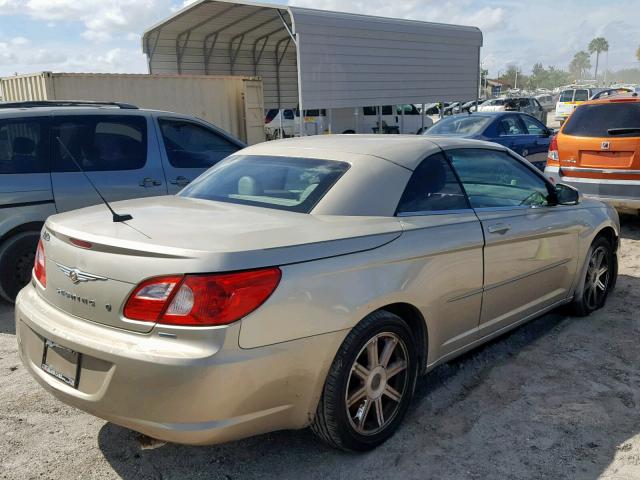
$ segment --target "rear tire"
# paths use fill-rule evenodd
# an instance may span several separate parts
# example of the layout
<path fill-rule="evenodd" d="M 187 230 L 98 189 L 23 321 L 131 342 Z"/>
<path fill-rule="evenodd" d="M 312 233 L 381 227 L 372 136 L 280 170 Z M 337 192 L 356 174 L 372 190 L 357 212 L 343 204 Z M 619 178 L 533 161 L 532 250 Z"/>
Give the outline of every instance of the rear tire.
<path fill-rule="evenodd" d="M 18 293 L 30 280 L 35 257 L 35 253 L 40 236 L 39 232 L 31 231 L 16 234 L 5 241 L 0 247 L 0 296 L 8 301 L 13 303 Z"/>
<path fill-rule="evenodd" d="M 353 130 L 347 130 L 342 133 L 344 134 L 355 134 L 355 131 Z"/>
<path fill-rule="evenodd" d="M 617 258 L 609 241 L 603 237 L 599 237 L 594 240 L 588 252 L 585 266 L 583 269 L 581 282 L 571 307 L 572 313 L 578 316 L 587 316 L 604 306 L 609 293 L 615 285 L 617 274 Z"/>
<path fill-rule="evenodd" d="M 346 451 L 365 451 L 375 448 L 393 435 L 402 421 L 413 397 L 418 368 L 418 358 L 416 346 L 411 330 L 400 317 L 385 311 L 379 311 L 371 314 L 361 321 L 348 335 L 337 353 L 326 379 L 324 387 L 311 428 L 320 439 L 332 446 Z"/>

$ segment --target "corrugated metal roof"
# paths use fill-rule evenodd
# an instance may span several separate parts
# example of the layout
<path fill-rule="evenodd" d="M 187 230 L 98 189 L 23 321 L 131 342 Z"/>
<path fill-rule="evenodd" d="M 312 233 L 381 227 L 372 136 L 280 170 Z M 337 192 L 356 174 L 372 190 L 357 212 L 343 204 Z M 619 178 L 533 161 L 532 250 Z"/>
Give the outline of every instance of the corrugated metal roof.
<path fill-rule="evenodd" d="M 482 44 L 482 34 L 478 28 L 353 14 L 243 1 L 217 0 L 199 0 L 146 31 L 143 36 L 143 49 L 148 57 L 150 73 L 228 74 L 261 76 L 264 81 L 265 107 L 270 108 L 295 107 L 301 100 L 304 109 L 387 105 L 477 98 L 479 76 L 479 51 Z"/>

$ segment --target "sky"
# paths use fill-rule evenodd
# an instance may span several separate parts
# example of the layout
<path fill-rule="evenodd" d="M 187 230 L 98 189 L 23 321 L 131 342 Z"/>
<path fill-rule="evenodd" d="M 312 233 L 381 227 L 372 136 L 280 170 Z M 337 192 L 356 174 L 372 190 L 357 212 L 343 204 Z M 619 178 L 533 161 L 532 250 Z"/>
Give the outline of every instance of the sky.
<path fill-rule="evenodd" d="M 290 4 L 298 6 L 457 24 L 479 26 L 485 36 L 480 59 L 492 76 L 496 76 L 510 64 L 517 64 L 526 74 L 536 62 L 565 68 L 577 51 L 585 49 L 592 38 L 603 35 L 609 42 L 611 51 L 601 60 L 611 70 L 640 67 L 634 53 L 640 45 L 639 0 L 400 0 L 271 0 L 271 3 Z M 142 52 L 140 37 L 145 29 L 194 0 L 0 0 L 0 76 L 44 71 L 83 72 L 147 73 L 146 60 Z"/>

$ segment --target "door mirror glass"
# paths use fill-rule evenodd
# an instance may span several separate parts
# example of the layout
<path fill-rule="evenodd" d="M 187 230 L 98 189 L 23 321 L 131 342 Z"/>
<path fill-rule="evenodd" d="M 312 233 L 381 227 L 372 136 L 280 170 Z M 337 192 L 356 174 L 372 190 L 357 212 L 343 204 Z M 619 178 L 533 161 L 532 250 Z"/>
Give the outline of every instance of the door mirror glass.
<path fill-rule="evenodd" d="M 555 190 L 557 198 L 557 203 L 560 205 L 576 205 L 579 203 L 580 199 L 579 191 L 573 187 L 565 184 L 560 183 L 555 185 Z"/>

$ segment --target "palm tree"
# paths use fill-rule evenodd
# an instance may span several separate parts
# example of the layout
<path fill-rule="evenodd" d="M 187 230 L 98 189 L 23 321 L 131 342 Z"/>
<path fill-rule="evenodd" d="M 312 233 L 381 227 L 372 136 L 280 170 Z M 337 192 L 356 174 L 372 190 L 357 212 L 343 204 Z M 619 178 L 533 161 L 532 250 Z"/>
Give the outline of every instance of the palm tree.
<path fill-rule="evenodd" d="M 607 40 L 603 37 L 597 37 L 592 40 L 589 44 L 588 49 L 590 54 L 596 53 L 595 79 L 597 80 L 599 61 L 599 56 L 601 52 L 607 52 L 609 49 L 609 45 Z"/>
<path fill-rule="evenodd" d="M 584 78 L 590 69 L 591 65 L 590 59 L 588 53 L 584 51 L 580 51 L 575 54 L 569 66 L 569 70 L 576 80 Z"/>

